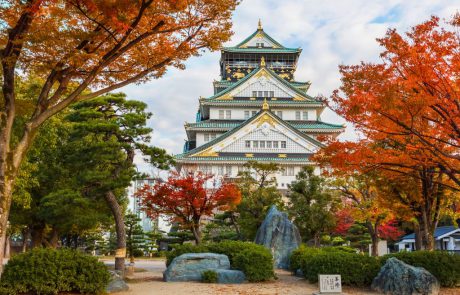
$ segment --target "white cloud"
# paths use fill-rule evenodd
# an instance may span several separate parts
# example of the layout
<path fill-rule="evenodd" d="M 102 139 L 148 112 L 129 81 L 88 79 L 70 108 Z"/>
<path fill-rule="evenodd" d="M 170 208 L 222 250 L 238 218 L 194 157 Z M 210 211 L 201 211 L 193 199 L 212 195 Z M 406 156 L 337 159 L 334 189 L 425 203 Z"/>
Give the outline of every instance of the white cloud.
<path fill-rule="evenodd" d="M 314 96 L 320 94 L 327 96 L 340 85 L 338 70 L 338 64 L 356 64 L 362 60 L 369 61 L 378 61 L 380 49 L 375 39 L 383 36 L 390 26 L 404 32 L 414 25 L 426 20 L 433 14 L 447 19 L 458 10 L 458 0 L 388 0 L 384 1 L 352 0 L 343 1 L 331 0 L 244 0 L 237 9 L 233 18 L 235 35 L 227 45 L 237 44 L 256 29 L 258 19 L 261 17 L 265 31 L 285 46 L 303 48 L 296 74 L 296 80 L 307 80 L 313 82 L 309 94 Z M 181 153 L 186 136 L 183 126 L 184 121 L 194 122 L 200 96 L 208 96 L 212 94 L 212 81 L 219 78 L 219 52 L 209 53 L 186 62 L 187 68 L 184 72 L 173 68 L 161 79 L 138 85 L 131 85 L 121 89 L 132 99 L 142 100 L 149 105 L 149 109 L 154 115 L 148 125 L 154 129 L 152 144 L 166 149 L 171 153 Z M 330 111 L 325 111 L 322 117 L 323 121 L 343 123 L 343 120 Z M 354 138 L 352 128 L 348 128 L 342 138 Z"/>

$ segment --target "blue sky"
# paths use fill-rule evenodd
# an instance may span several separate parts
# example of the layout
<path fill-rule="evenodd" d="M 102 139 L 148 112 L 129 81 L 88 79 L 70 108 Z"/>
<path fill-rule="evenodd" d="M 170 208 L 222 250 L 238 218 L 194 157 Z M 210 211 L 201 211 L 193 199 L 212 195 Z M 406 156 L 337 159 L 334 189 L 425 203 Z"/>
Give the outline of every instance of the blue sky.
<path fill-rule="evenodd" d="M 338 64 L 355 64 L 361 61 L 378 61 L 380 49 L 375 39 L 383 36 L 388 28 L 395 28 L 402 32 L 434 15 L 449 19 L 460 8 L 458 0 L 320 0 L 243 0 L 233 15 L 233 29 L 235 33 L 228 45 L 233 45 L 238 43 L 256 30 L 258 19 L 262 20 L 264 30 L 279 42 L 288 47 L 301 47 L 303 50 L 295 76 L 296 80 L 313 82 L 308 94 L 313 96 L 320 95 L 329 96 L 340 84 Z M 146 102 L 153 116 L 148 125 L 153 129 L 152 144 L 165 149 L 172 154 L 180 153 L 186 136 L 183 126 L 185 121 L 194 121 L 199 97 L 212 95 L 212 81 L 219 79 L 219 63 L 220 52 L 206 52 L 202 56 L 192 58 L 186 62 L 186 70 L 171 69 L 160 79 L 137 85 L 130 85 L 121 89 L 129 98 Z M 326 109 L 322 117 L 323 121 L 335 123 L 346 123 L 343 119 Z M 356 136 L 350 126 L 340 138 L 351 139 Z M 137 158 L 138 167 L 145 172 L 151 170 Z"/>

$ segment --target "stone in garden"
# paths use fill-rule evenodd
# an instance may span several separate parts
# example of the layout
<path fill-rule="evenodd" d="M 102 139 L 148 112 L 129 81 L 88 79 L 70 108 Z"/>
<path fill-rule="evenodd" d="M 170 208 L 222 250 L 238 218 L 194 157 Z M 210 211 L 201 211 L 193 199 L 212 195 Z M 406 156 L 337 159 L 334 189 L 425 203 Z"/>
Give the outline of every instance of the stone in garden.
<path fill-rule="evenodd" d="M 201 276 L 202 272 L 207 270 L 230 269 L 230 263 L 228 258 L 226 255 L 210 253 L 187 253 L 179 256 L 174 259 L 163 274 L 164 281 L 168 282 L 171 281 L 201 281 Z"/>
<path fill-rule="evenodd" d="M 372 283 L 372 289 L 385 294 L 400 295 L 410 295 L 414 294 L 429 295 L 435 295 L 439 293 L 440 286 L 438 281 L 432 274 L 422 267 L 415 267 L 407 264 L 393 257 L 387 260 L 384 266 L 380 270 L 379 274 L 375 277 Z"/>
<path fill-rule="evenodd" d="M 288 218 L 286 213 L 278 211 L 277 206 L 272 206 L 256 234 L 255 243 L 263 245 L 271 250 L 274 260 L 275 268 L 288 269 L 289 265 L 289 259 L 291 252 L 299 247 L 301 240 L 299 232 L 297 228 Z"/>
<path fill-rule="evenodd" d="M 236 270 L 216 269 L 218 270 L 214 270 L 217 274 L 217 282 L 223 284 L 239 284 L 243 283 L 246 279 L 245 275 L 242 271 Z"/>
<path fill-rule="evenodd" d="M 129 288 L 125 281 L 122 278 L 122 277 L 118 271 L 109 271 L 111 276 L 111 278 L 107 287 L 106 288 L 106 292 L 109 293 L 114 293 L 118 292 L 127 291 L 129 290 Z"/>

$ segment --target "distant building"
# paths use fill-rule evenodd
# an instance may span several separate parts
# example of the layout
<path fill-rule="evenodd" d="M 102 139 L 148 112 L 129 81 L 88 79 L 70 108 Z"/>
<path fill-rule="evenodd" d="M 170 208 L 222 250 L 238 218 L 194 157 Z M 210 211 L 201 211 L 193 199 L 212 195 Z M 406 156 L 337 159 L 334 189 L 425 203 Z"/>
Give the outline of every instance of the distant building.
<path fill-rule="evenodd" d="M 436 228 L 434 233 L 435 245 L 435 249 L 438 250 L 456 251 L 460 252 L 460 229 L 453 226 L 443 226 Z M 415 251 L 415 233 L 412 233 L 401 238 L 401 239 L 396 245 L 399 251 Z"/>
<path fill-rule="evenodd" d="M 145 212 L 141 210 L 140 202 L 140 198 L 135 195 L 138 190 L 142 188 L 146 185 L 152 186 L 162 179 L 154 178 L 146 178 L 144 179 L 140 179 L 133 181 L 128 189 L 128 197 L 129 201 L 128 210 L 135 214 L 141 219 L 140 224 L 144 232 L 148 232 L 154 229 L 159 227 L 159 218 L 155 220 L 150 219 L 145 213 Z"/>

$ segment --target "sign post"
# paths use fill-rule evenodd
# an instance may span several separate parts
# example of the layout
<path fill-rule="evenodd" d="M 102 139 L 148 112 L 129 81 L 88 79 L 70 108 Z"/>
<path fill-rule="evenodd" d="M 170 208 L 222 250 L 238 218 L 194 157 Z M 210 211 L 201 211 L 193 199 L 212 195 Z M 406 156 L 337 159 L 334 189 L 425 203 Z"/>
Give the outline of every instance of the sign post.
<path fill-rule="evenodd" d="M 316 294 L 341 294 L 342 292 L 341 275 L 319 275 L 318 278 L 319 286 L 320 290 L 319 293 L 313 293 Z"/>

